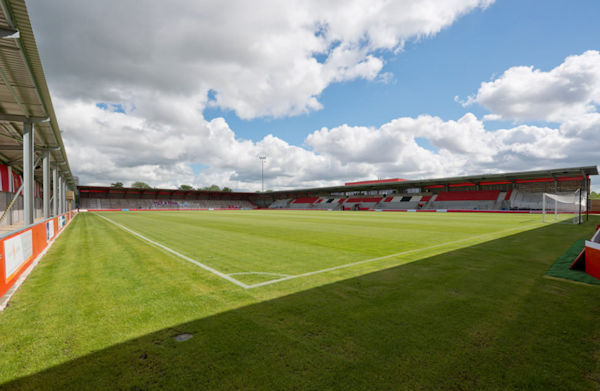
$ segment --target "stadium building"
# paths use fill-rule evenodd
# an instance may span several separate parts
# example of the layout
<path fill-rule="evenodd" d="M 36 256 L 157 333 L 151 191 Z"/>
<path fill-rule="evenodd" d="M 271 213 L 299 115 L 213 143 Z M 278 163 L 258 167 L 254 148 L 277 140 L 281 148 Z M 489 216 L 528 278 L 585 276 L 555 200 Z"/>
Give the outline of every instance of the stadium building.
<path fill-rule="evenodd" d="M 544 192 L 561 196 L 572 196 L 576 191 L 581 193 L 582 212 L 600 212 L 600 204 L 589 201 L 590 176 L 598 175 L 597 166 L 569 168 L 419 180 L 393 179 L 352 182 L 339 186 L 319 188 L 277 191 L 265 193 L 190 191 L 166 189 L 143 189 L 79 186 L 80 208 L 86 210 L 139 210 L 248 209 L 262 208 L 277 209 L 391 211 L 437 211 L 460 212 L 480 211 L 497 212 L 526 212 L 543 210 Z"/>

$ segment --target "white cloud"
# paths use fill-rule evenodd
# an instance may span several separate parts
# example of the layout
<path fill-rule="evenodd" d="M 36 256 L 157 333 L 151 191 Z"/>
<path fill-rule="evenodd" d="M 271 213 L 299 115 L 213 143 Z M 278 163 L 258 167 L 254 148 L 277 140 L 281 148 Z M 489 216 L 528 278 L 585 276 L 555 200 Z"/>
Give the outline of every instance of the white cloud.
<path fill-rule="evenodd" d="M 373 164 L 372 175 L 378 172 L 376 166 L 388 166 L 391 176 L 427 177 L 445 175 L 458 175 L 487 172 L 530 170 L 561 166 L 587 165 L 596 161 L 600 142 L 592 133 L 600 134 L 600 115 L 595 114 L 564 124 L 558 128 L 522 125 L 511 128 L 494 131 L 486 131 L 483 121 L 478 120 L 473 114 L 468 113 L 457 121 L 445 121 L 437 117 L 426 116 L 396 119 L 378 128 L 352 127 L 345 125 L 331 129 L 324 128 L 309 135 L 306 142 L 320 155 L 333 157 L 345 163 L 361 162 Z M 416 144 L 415 138 L 425 138 L 439 150 L 438 154 L 423 149 Z"/>
<path fill-rule="evenodd" d="M 405 41 L 432 36 L 472 9 L 489 5 L 492 0 L 462 0 L 350 1 L 335 3 L 314 1 L 150 2 L 85 2 L 62 0 L 52 2 L 33 0 L 29 7 L 72 168 L 83 184 L 144 181 L 156 186 L 173 187 L 183 183 L 198 186 L 217 185 L 252 191 L 260 188 L 260 152 L 266 153 L 265 176 L 267 188 L 293 188 L 331 185 L 354 179 L 386 177 L 419 178 L 588 164 L 598 158 L 600 119 L 591 106 L 598 102 L 597 51 L 571 57 L 549 73 L 529 68 L 511 68 L 495 81 L 482 84 L 478 94 L 467 101 L 480 103 L 492 111 L 484 120 L 513 119 L 542 119 L 563 121 L 559 127 L 518 126 L 491 132 L 485 128 L 485 122 L 468 113 L 454 121 L 429 115 L 397 118 L 379 127 L 341 126 L 317 130 L 306 136 L 305 147 L 294 146 L 271 134 L 259 141 L 241 140 L 221 117 L 208 122 L 201 113 L 208 105 L 234 111 L 241 118 L 294 115 L 322 109 L 319 96 L 330 84 L 360 78 L 388 83 L 394 76 L 384 72 L 383 51 L 401 52 Z M 96 102 L 124 104 L 127 114 L 98 108 Z M 426 138 L 437 149 L 436 153 L 417 145 L 416 138 Z M 198 174 L 193 171 L 198 164 L 207 167 Z M 545 93 L 537 93 L 536 85 Z"/>
<path fill-rule="evenodd" d="M 600 52 L 591 50 L 582 54 L 567 57 L 563 63 L 549 71 L 543 71 L 530 66 L 519 66 L 510 68 L 495 80 L 482 83 L 476 95 L 468 99 L 464 104 L 479 103 L 491 111 L 493 116 L 487 119 L 501 119 L 522 121 L 537 120 L 556 122 L 561 122 L 587 113 L 596 112 L 596 105 L 600 104 Z"/>
<path fill-rule="evenodd" d="M 383 67 L 382 50 L 400 50 L 406 40 L 432 36 L 474 8 L 487 6 L 494 0 L 408 0 L 400 2 L 381 0 L 354 0 L 339 2 L 325 2 L 316 0 L 200 1 L 194 2 L 181 0 L 140 2 L 113 0 L 90 2 L 67 0 L 48 1 L 35 0 L 30 3 L 31 16 L 53 94 L 66 98 L 108 102 L 132 102 L 140 108 L 139 100 L 155 96 L 161 105 L 165 103 L 160 95 L 196 97 L 196 110 L 204 109 L 209 89 L 215 92 L 213 105 L 232 110 L 240 117 L 247 119 L 262 116 L 279 117 L 304 113 L 320 109 L 319 95 L 329 84 L 361 78 L 371 80 L 377 78 Z M 382 80 L 390 80 L 390 75 L 384 75 Z"/>
<path fill-rule="evenodd" d="M 423 115 L 416 118 L 404 117 L 393 120 L 377 128 L 345 125 L 317 130 L 308 135 L 305 142 L 309 149 L 291 145 L 277 137 L 270 135 L 257 142 L 237 138 L 222 117 L 206 122 L 198 112 L 185 127 L 164 125 L 149 121 L 139 115 L 143 110 L 136 110 L 126 115 L 101 109 L 92 104 L 65 102 L 57 99 L 56 104 L 63 114 L 62 118 L 69 126 L 63 127 L 72 165 L 76 167 L 83 184 L 105 184 L 118 180 L 126 183 L 141 180 L 156 186 L 174 187 L 182 183 L 201 186 L 213 184 L 251 191 L 260 189 L 261 167 L 258 155 L 264 152 L 267 156 L 265 167 L 265 180 L 267 187 L 276 189 L 335 185 L 347 180 L 383 177 L 421 178 L 531 169 L 589 164 L 597 159 L 600 141 L 595 135 L 600 134 L 600 114 L 589 114 L 555 128 L 523 125 L 491 132 L 486 130 L 483 122 L 469 112 L 456 121 Z M 420 147 L 416 138 L 426 138 L 438 151 L 433 151 Z M 209 167 L 195 175 L 192 165 L 198 162 Z"/>

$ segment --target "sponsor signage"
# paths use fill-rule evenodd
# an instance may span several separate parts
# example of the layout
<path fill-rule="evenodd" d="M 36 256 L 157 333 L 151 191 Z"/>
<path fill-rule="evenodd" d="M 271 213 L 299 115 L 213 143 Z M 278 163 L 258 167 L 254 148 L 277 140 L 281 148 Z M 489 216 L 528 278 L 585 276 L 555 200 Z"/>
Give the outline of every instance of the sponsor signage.
<path fill-rule="evenodd" d="M 50 220 L 46 222 L 46 239 L 49 243 L 54 236 L 54 221 L 52 220 Z"/>
<path fill-rule="evenodd" d="M 5 274 L 6 280 L 27 260 L 32 256 L 33 248 L 32 231 L 31 229 L 24 232 L 4 241 Z"/>

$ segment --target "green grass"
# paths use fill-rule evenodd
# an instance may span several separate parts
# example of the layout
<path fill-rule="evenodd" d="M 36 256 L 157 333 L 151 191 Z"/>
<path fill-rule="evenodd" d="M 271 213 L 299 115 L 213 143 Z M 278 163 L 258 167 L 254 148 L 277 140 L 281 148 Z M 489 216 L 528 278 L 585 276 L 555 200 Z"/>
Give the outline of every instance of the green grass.
<path fill-rule="evenodd" d="M 405 251 L 416 251 L 398 256 L 246 290 L 143 241 L 91 213 L 78 215 L 0 315 L 0 386 L 9 389 L 505 389 L 597 389 L 600 385 L 600 289 L 542 278 L 549 266 L 577 239 L 591 236 L 598 218 L 581 226 L 540 224 L 541 216 L 529 215 L 258 211 L 233 212 L 153 213 L 105 213 L 107 217 L 223 273 L 264 272 L 296 275 Z M 234 275 L 248 285 L 273 279 L 271 275 Z M 173 336 L 187 331 L 195 336 L 186 342 L 174 342 Z M 442 243 L 452 243 L 426 250 L 418 250 Z"/>
<path fill-rule="evenodd" d="M 169 212 L 103 213 L 104 216 L 133 230 L 156 242 L 163 244 L 224 273 L 276 273 L 296 275 L 403 252 L 408 253 L 367 266 L 359 271 L 378 270 L 382 267 L 409 262 L 425 256 L 471 245 L 541 225 L 540 215 L 446 214 L 364 213 L 285 211 L 240 211 L 236 212 L 193 212 L 189 213 Z M 246 275 L 235 275 L 236 279 L 249 284 L 266 281 L 276 278 L 271 275 L 250 274 Z M 325 281 L 331 281 L 331 276 L 327 276 Z M 348 276 L 345 270 L 340 276 Z"/>

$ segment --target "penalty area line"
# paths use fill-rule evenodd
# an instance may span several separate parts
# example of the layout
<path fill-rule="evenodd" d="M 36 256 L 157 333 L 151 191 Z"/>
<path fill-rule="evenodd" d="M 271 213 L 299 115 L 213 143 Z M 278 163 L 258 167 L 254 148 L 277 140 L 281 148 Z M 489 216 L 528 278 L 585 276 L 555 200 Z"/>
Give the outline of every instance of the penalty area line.
<path fill-rule="evenodd" d="M 247 286 L 250 289 L 265 286 L 297 278 L 310 276 L 359 265 L 396 257 L 413 253 L 450 245 L 467 241 L 475 240 L 479 238 L 517 230 L 523 230 L 523 227 L 517 227 L 475 236 L 448 242 L 438 244 L 426 247 L 414 249 L 392 254 L 355 262 L 323 269 L 297 275 L 293 275 L 259 283 Z M 537 226 L 537 223 L 526 226 Z"/>
<path fill-rule="evenodd" d="M 120 224 L 108 218 L 98 214 L 94 213 L 94 215 L 98 216 L 107 221 L 115 225 L 125 231 L 130 233 L 135 236 L 178 257 L 196 265 L 215 275 L 224 279 L 236 285 L 245 289 L 248 289 L 250 286 L 241 282 L 234 278 L 211 267 L 201 263 L 178 252 L 170 248 L 152 240 Z"/>

